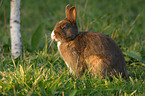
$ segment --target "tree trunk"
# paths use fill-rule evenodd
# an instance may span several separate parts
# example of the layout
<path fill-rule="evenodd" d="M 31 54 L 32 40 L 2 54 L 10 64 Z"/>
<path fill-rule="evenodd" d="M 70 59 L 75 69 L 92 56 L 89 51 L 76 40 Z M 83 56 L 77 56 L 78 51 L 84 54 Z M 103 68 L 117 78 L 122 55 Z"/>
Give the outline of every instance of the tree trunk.
<path fill-rule="evenodd" d="M 10 27 L 11 41 L 11 52 L 14 59 L 15 59 L 20 56 L 21 56 L 22 50 L 21 36 L 20 29 L 20 0 L 11 0 L 11 6 L 10 21 Z"/>

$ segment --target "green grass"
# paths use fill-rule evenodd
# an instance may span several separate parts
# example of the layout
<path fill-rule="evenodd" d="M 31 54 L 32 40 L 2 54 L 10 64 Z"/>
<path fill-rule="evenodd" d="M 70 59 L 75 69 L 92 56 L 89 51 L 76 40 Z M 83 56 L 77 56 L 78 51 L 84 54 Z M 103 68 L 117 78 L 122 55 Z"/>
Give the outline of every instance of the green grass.
<path fill-rule="evenodd" d="M 143 0 L 85 0 L 36 0 L 21 0 L 21 30 L 23 46 L 23 58 L 15 60 L 11 59 L 10 48 L 9 20 L 10 10 L 10 0 L 4 0 L 0 8 L 0 95 L 13 96 L 30 95 L 35 96 L 39 95 L 46 96 L 60 95 L 64 96 L 77 96 L 83 95 L 98 96 L 108 96 L 112 95 L 119 96 L 144 96 L 145 94 L 145 37 L 145 17 L 145 1 Z M 55 42 L 51 44 L 50 34 L 54 27 L 57 22 L 65 17 L 64 11 L 65 7 L 68 3 L 77 7 L 77 19 L 79 30 L 88 30 L 95 31 L 110 35 L 117 43 L 120 47 L 124 53 L 125 58 L 127 65 L 127 70 L 130 72 L 129 77 L 125 80 L 120 77 L 116 78 L 115 76 L 113 82 L 108 79 L 101 79 L 97 77 L 89 77 L 87 72 L 83 77 L 79 78 L 74 78 L 67 68 L 64 62 L 60 56 Z M 44 25 L 44 33 L 39 47 L 36 51 L 31 48 L 31 37 L 38 27 L 42 22 Z"/>
<path fill-rule="evenodd" d="M 3 95 L 25 95 L 47 95 L 45 96 L 60 95 L 65 94 L 66 96 L 71 95 L 69 96 L 76 95 L 94 95 L 94 96 L 98 95 L 102 95 L 106 96 L 113 95 L 118 96 L 123 95 L 145 95 L 145 83 L 144 78 L 145 80 L 144 67 L 141 65 L 135 65 L 137 64 L 132 65 L 128 65 L 128 68 L 130 72 L 130 75 L 128 79 L 124 80 L 122 77 L 115 78 L 115 76 L 113 82 L 108 79 L 101 79 L 97 77 L 89 77 L 86 72 L 86 74 L 82 78 L 78 78 L 78 79 L 72 76 L 69 72 L 69 71 L 64 64 L 63 60 L 59 57 L 58 53 L 54 54 L 47 54 L 42 51 L 38 52 L 34 52 L 33 54 L 26 53 L 24 59 L 20 60 L 16 60 L 14 61 L 10 59 L 10 57 L 3 58 L 1 66 L 0 64 L 1 69 L 0 74 L 0 94 Z"/>

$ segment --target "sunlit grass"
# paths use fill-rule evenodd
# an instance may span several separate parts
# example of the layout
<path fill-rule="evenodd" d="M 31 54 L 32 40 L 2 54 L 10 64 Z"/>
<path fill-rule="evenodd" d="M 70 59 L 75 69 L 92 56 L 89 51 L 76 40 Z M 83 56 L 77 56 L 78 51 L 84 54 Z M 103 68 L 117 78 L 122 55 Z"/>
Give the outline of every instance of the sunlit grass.
<path fill-rule="evenodd" d="M 66 67 L 62 59 L 60 58 L 58 53 L 53 55 L 54 54 L 47 54 L 42 51 L 39 52 L 35 52 L 31 55 L 29 54 L 21 60 L 20 60 L 12 62 L 10 58 L 7 62 L 11 62 L 12 63 L 6 65 L 6 64 L 1 62 L 1 66 L 5 66 L 4 70 L 0 72 L 0 94 L 3 95 L 46 95 L 44 96 L 51 95 L 81 95 L 120 95 L 140 95 L 144 95 L 145 90 L 144 88 L 145 84 L 144 79 L 145 79 L 144 68 L 142 65 L 136 65 L 138 64 L 133 65 L 129 65 L 127 66 L 130 72 L 129 78 L 125 80 L 119 76 L 120 77 L 113 77 L 113 82 L 108 79 L 101 79 L 97 77 L 90 77 L 87 72 L 83 77 L 79 78 L 76 78 L 70 74 L 68 69 Z M 16 63 L 16 68 L 12 67 L 13 63 Z"/>

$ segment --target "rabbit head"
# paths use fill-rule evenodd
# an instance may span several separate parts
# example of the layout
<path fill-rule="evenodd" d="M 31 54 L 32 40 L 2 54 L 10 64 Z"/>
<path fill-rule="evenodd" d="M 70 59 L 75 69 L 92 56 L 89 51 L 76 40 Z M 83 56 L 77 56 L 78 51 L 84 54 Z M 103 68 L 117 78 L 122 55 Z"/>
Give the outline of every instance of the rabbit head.
<path fill-rule="evenodd" d="M 73 40 L 78 34 L 78 30 L 76 22 L 76 8 L 74 6 L 70 7 L 69 3 L 66 7 L 65 12 L 66 18 L 63 20 L 62 20 L 56 24 L 53 31 L 52 32 L 51 36 L 52 40 L 54 40 L 58 42 L 65 42 Z"/>

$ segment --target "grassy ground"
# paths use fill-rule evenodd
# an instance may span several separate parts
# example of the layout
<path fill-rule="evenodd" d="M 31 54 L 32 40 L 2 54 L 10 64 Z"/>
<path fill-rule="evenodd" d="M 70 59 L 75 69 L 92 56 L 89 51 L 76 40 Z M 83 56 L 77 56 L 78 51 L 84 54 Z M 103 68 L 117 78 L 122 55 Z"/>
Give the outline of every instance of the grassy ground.
<path fill-rule="evenodd" d="M 21 0 L 21 30 L 23 46 L 23 59 L 19 59 L 15 60 L 11 59 L 10 50 L 9 20 L 10 8 L 10 0 L 3 0 L 2 4 L 0 7 L 0 95 L 15 95 L 13 96 L 20 95 L 42 95 L 46 96 L 59 95 L 71 96 L 75 95 L 108 96 L 112 95 L 119 96 L 129 96 L 127 95 L 144 96 L 145 94 L 145 37 L 145 17 L 145 1 L 143 0 L 85 0 L 36 0 Z M 116 78 L 115 76 L 113 82 L 108 79 L 100 79 L 97 77 L 89 77 L 87 72 L 82 78 L 76 78 L 72 76 L 60 56 L 58 50 L 57 52 L 56 43 L 52 43 L 49 47 L 51 41 L 50 34 L 54 27 L 57 22 L 65 17 L 64 11 L 65 7 L 68 3 L 77 7 L 77 19 L 79 30 L 88 30 L 97 31 L 106 34 L 110 35 L 117 43 L 120 47 L 124 53 L 125 58 L 127 65 L 127 69 L 130 73 L 129 78 L 125 80 L 120 77 Z M 31 48 L 31 41 L 32 35 L 40 24 L 44 23 L 44 31 L 40 46 L 36 51 Z M 49 38 L 45 38 L 46 35 Z"/>

